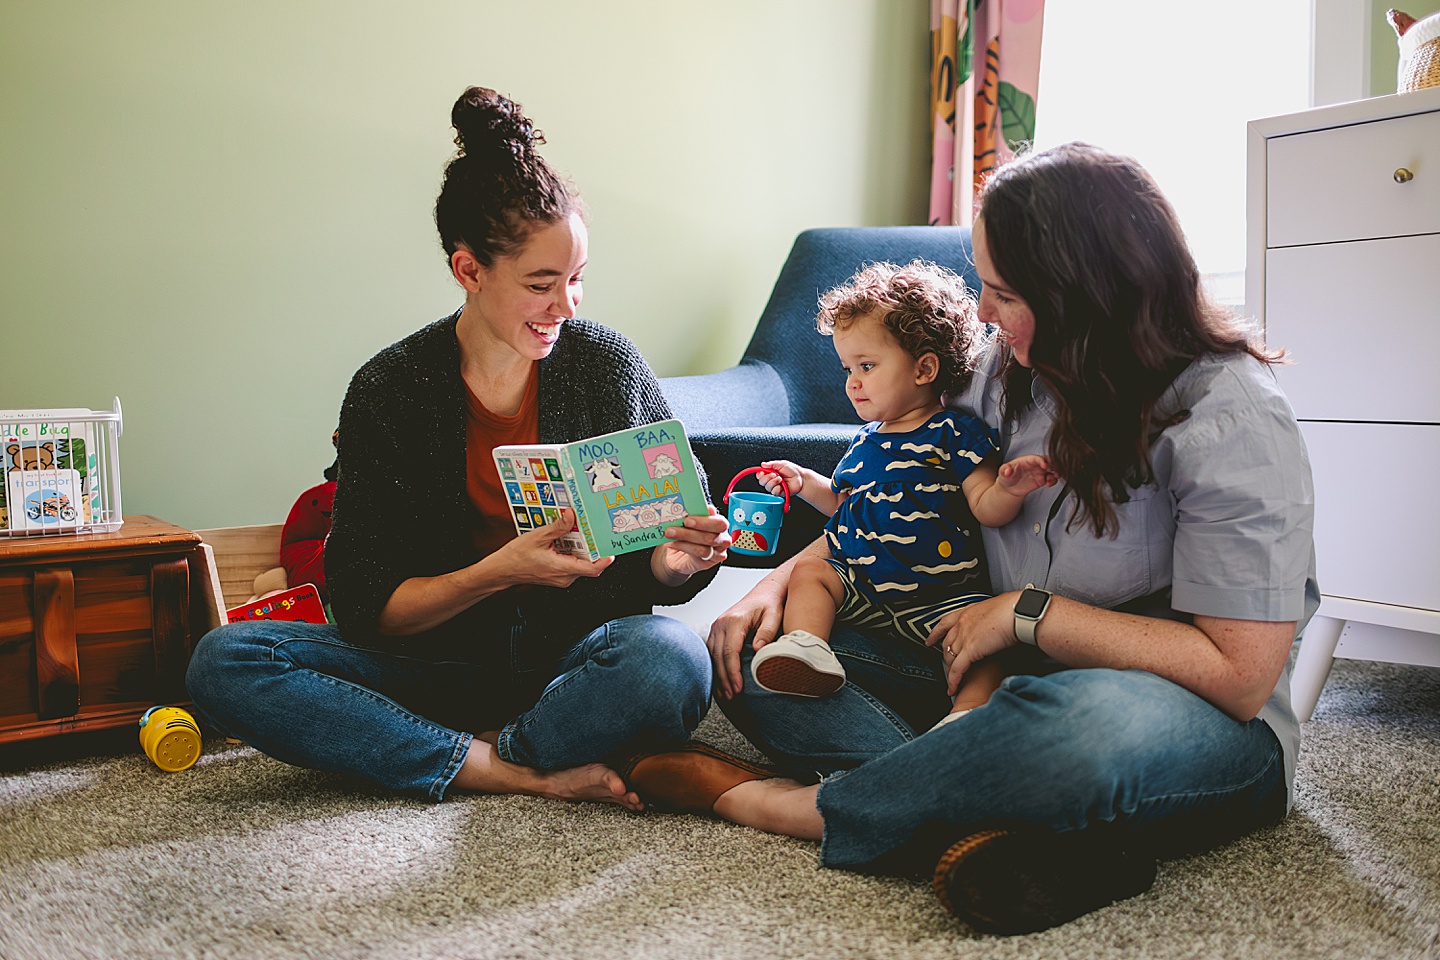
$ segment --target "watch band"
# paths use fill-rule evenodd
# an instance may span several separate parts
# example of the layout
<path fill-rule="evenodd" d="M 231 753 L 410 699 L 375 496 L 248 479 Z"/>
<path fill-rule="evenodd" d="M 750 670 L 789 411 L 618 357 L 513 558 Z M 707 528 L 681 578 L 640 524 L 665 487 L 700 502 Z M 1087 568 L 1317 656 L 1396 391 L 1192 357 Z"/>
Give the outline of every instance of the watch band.
<path fill-rule="evenodd" d="M 1017 639 L 1021 642 L 1039 648 L 1036 633 L 1039 624 L 1047 612 L 1053 596 L 1051 592 L 1028 585 L 1017 599 L 1014 610 L 1014 628 Z M 1027 611 L 1037 609 L 1033 614 Z"/>

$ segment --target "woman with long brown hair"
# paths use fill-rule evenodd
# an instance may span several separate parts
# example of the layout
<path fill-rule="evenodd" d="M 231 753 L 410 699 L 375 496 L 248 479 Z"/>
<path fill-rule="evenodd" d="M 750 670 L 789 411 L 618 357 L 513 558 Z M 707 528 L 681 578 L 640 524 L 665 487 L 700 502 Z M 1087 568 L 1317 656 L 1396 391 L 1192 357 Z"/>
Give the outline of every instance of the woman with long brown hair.
<path fill-rule="evenodd" d="M 1042 929 L 1150 888 L 1159 858 L 1211 847 L 1284 817 L 1300 734 L 1289 700 L 1288 654 L 1318 604 L 1312 533 L 1313 497 L 1308 459 L 1292 412 L 1269 367 L 1278 358 L 1206 296 L 1174 212 L 1149 175 L 1133 161 L 1084 144 L 1069 144 L 1009 163 L 986 186 L 971 240 L 982 289 L 979 316 L 997 331 L 973 384 L 954 402 L 977 412 L 1000 433 L 1001 458 L 1044 453 L 1063 483 L 1031 495 L 1014 523 L 982 531 L 996 596 L 949 614 L 922 646 L 908 651 L 839 630 L 830 643 L 848 671 L 847 687 L 824 701 L 804 701 L 760 691 L 748 676 L 747 661 L 777 634 L 789 570 L 782 566 L 715 622 L 709 640 L 722 705 L 737 727 L 779 764 L 777 772 L 695 748 L 643 757 L 622 771 L 643 800 L 717 815 L 769 831 L 819 840 L 825 866 L 931 875 L 944 905 L 980 931 L 1019 932 Z M 937 727 L 958 682 L 975 662 L 1002 653 L 1015 671 L 984 706 Z"/>

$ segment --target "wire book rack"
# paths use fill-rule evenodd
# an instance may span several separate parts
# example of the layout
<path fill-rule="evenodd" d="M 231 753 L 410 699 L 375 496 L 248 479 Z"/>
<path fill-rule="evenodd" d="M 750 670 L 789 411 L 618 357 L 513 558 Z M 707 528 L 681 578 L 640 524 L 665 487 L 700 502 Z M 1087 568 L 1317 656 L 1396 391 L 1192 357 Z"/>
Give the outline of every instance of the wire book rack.
<path fill-rule="evenodd" d="M 119 445 L 123 424 L 120 400 L 116 397 L 110 412 L 78 408 L 0 410 L 0 516 L 0 537 L 110 532 L 122 527 Z"/>

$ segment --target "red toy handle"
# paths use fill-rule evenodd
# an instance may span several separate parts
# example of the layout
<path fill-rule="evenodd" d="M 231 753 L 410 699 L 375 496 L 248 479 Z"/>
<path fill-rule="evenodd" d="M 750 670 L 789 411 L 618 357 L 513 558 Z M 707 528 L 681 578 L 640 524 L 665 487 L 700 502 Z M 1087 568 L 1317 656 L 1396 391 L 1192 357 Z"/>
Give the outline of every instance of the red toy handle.
<path fill-rule="evenodd" d="M 762 472 L 773 472 L 757 466 L 745 469 L 735 475 L 726 490 L 722 503 L 728 506 L 728 502 L 730 495 L 738 481 L 745 476 Z M 782 487 L 784 491 L 784 502 L 782 512 L 788 512 L 790 504 L 790 493 L 787 485 L 782 479 Z"/>

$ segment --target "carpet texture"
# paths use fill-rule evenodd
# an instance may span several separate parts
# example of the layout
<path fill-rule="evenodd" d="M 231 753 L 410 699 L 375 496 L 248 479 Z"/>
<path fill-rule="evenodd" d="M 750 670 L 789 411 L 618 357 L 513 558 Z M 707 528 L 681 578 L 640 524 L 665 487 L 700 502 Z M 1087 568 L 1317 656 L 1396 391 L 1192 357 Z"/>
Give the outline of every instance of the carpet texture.
<path fill-rule="evenodd" d="M 1340 661 L 1304 734 L 1296 808 L 1282 825 L 1202 856 L 1166 863 L 1152 892 L 1051 931 L 1008 939 L 975 936 L 944 914 L 924 884 L 818 869 L 815 846 L 702 819 L 507 797 L 465 796 L 436 805 L 386 795 L 347 779 L 290 768 L 246 748 L 212 742 L 196 768 L 164 775 L 141 755 L 133 738 L 25 745 L 0 752 L 0 956 L 8 960 L 75 958 L 583 958 L 587 960 L 662 958 L 1053 958 L 1440 958 L 1440 670 Z M 700 731 L 712 744 L 754 754 L 715 709 Z"/>

